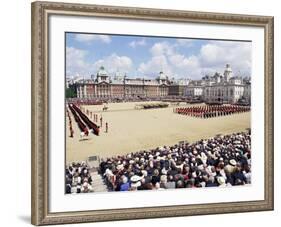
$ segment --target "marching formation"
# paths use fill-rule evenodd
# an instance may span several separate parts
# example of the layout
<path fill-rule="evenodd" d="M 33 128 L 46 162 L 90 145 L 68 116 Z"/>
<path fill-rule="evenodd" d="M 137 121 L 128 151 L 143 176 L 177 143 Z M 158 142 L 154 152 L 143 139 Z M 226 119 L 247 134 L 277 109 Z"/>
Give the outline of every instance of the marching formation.
<path fill-rule="evenodd" d="M 96 135 L 99 135 L 99 126 L 98 126 L 89 119 L 77 106 L 73 104 L 69 104 L 69 108 L 71 111 L 74 117 L 74 118 L 78 125 L 79 129 L 87 135 L 88 135 L 90 130 L 91 131 Z"/>
<path fill-rule="evenodd" d="M 169 106 L 169 104 L 167 103 L 155 103 L 151 104 L 141 104 L 140 106 L 144 109 L 150 109 L 161 108 L 165 108 Z"/>
<path fill-rule="evenodd" d="M 69 108 L 77 124 L 79 129 L 80 129 L 81 132 L 85 132 L 87 131 L 88 133 L 88 130 L 86 126 L 82 120 L 81 120 L 79 116 L 76 112 L 72 105 L 69 105 Z M 73 137 L 73 134 L 72 135 Z"/>
<path fill-rule="evenodd" d="M 207 139 L 203 139 L 194 143 L 160 147 L 150 150 L 146 150 L 116 157 L 108 158 L 100 163 L 100 171 L 110 191 L 159 190 L 181 188 L 187 188 L 210 187 L 221 186 L 219 187 L 251 184 L 251 134 L 249 130 L 248 132 L 235 133 L 230 135 L 218 136 Z"/>
<path fill-rule="evenodd" d="M 67 108 L 67 116 L 69 121 L 69 125 L 70 137 L 73 137 L 74 133 L 74 130 L 73 130 L 71 117 Z"/>
<path fill-rule="evenodd" d="M 149 190 L 160 190 L 182 188 L 217 187 L 222 187 L 251 184 L 251 132 L 238 132 L 242 129 L 237 129 L 237 133 L 226 135 L 219 134 L 208 139 L 202 139 L 191 144 L 185 142 L 171 146 L 165 146 L 147 150 L 143 150 L 124 155 L 124 151 L 116 151 L 114 146 L 106 149 L 110 152 L 109 158 L 102 159 L 97 168 L 92 169 L 90 175 L 90 170 L 85 162 L 77 162 L 66 166 L 66 178 L 65 189 L 66 193 L 79 193 L 98 192 L 96 186 L 98 182 L 102 182 L 104 186 L 103 191 L 126 191 Z M 83 137 L 87 137 L 92 133 L 96 135 L 103 134 L 102 128 L 107 135 L 109 139 L 111 135 L 108 131 L 108 124 L 107 119 L 111 111 L 104 113 L 99 113 L 88 107 L 81 104 L 71 102 L 67 104 L 66 115 L 69 125 L 70 137 L 73 137 L 74 131 L 72 125 L 73 118 L 80 129 L 80 142 Z M 199 118 L 210 118 L 230 115 L 251 111 L 250 106 L 232 105 L 196 105 L 188 107 L 177 107 L 173 109 L 173 113 Z M 158 104 L 148 105 L 148 108 L 153 108 Z M 182 121 L 182 116 L 175 117 Z M 173 115 L 170 108 L 168 114 Z M 205 125 L 206 121 L 199 121 Z M 224 119 L 228 120 L 229 118 L 222 118 L 218 120 Z M 114 125 L 114 121 L 109 126 Z M 117 156 L 112 154 L 122 154 Z M 97 141 L 104 138 L 100 137 Z M 245 115 L 239 115 L 243 118 Z M 109 157 L 105 155 L 101 157 Z"/>
<path fill-rule="evenodd" d="M 222 116 L 225 116 L 237 113 L 241 113 L 250 111 L 250 106 L 229 105 L 206 105 L 204 106 L 198 106 L 186 107 L 176 108 L 174 109 L 174 113 L 200 118 L 210 118 Z"/>
<path fill-rule="evenodd" d="M 98 136 L 100 135 L 100 130 L 103 126 L 103 119 L 102 115 L 98 116 L 99 115 L 89 110 L 84 107 L 77 105 L 73 103 L 68 104 L 70 111 L 68 109 L 66 110 L 67 116 L 69 120 L 69 125 L 70 137 L 73 137 L 74 133 L 73 127 L 72 126 L 72 122 L 70 114 L 71 112 L 81 132 L 80 134 L 80 138 L 84 137 L 88 137 L 89 133 L 93 132 L 92 133 Z M 104 132 L 108 134 L 109 126 L 108 122 L 105 122 L 105 127 Z"/>

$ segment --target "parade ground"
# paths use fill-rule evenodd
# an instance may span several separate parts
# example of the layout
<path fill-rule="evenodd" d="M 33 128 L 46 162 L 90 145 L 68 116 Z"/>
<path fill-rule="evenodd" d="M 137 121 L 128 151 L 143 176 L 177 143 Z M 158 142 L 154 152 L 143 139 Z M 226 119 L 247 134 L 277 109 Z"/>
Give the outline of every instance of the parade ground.
<path fill-rule="evenodd" d="M 90 156 L 98 155 L 102 158 L 120 155 L 138 151 L 152 149 L 160 146 L 177 144 L 180 141 L 186 141 L 193 142 L 204 138 L 208 138 L 220 134 L 228 134 L 236 132 L 245 131 L 246 128 L 250 128 L 251 116 L 251 112 L 240 113 L 236 114 L 205 119 L 192 117 L 173 113 L 173 108 L 177 107 L 171 105 L 167 108 L 149 109 L 139 109 L 135 106 L 143 103 L 128 102 L 124 103 L 107 103 L 108 111 L 102 111 L 103 105 L 92 105 L 82 106 L 83 108 L 98 114 L 98 120 L 102 116 L 103 124 L 100 130 L 100 135 L 97 136 L 91 133 L 88 137 L 82 140 L 80 138 L 80 131 L 71 114 L 73 124 L 74 134 L 73 138 L 69 137 L 70 134 L 68 124 L 66 124 L 66 163 L 88 160 L 86 159 Z M 108 122 L 108 133 L 105 132 L 105 122 Z M 193 105 L 181 104 L 180 107 L 188 107 Z M 100 119 L 97 124 L 100 125 Z"/>

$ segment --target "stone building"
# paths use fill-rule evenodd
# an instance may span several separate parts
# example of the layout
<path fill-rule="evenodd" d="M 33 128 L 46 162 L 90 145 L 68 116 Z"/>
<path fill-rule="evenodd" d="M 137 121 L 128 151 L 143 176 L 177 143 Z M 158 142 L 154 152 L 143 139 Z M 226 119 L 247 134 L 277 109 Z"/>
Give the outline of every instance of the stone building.
<path fill-rule="evenodd" d="M 163 72 L 160 72 L 158 77 L 154 80 L 155 79 L 133 78 L 129 78 L 125 76 L 116 75 L 112 78 L 110 78 L 104 67 L 100 67 L 99 71 L 98 71 L 96 76 L 92 75 L 90 79 L 85 79 L 78 81 L 76 85 L 77 89 L 77 98 L 114 98 L 137 97 L 164 97 L 168 95 L 169 91 L 169 80 L 167 76 L 165 76 Z"/>
<path fill-rule="evenodd" d="M 223 75 L 219 73 L 216 73 L 212 76 L 205 76 L 200 80 L 195 81 L 191 81 L 185 88 L 184 94 L 191 98 L 199 98 L 208 103 L 236 103 L 242 100 L 246 103 L 251 103 L 251 83 L 250 78 L 246 78 L 242 79 L 242 77 L 234 76 L 231 68 L 229 64 L 227 64 L 225 69 Z"/>
<path fill-rule="evenodd" d="M 251 103 L 251 82 L 250 78 L 245 78 L 234 76 L 231 67 L 227 63 L 223 74 L 217 72 L 212 76 L 205 76 L 200 80 L 189 80 L 185 79 L 179 80 L 170 79 L 161 71 L 156 79 L 134 78 L 130 78 L 126 76 L 121 76 L 117 72 L 115 76 L 110 77 L 103 66 L 100 68 L 96 75 L 92 75 L 90 79 L 81 79 L 75 82 L 76 89 L 78 98 L 85 98 L 89 99 L 94 98 L 133 98 L 150 97 L 152 98 L 172 96 L 185 96 L 191 99 L 201 100 L 207 103 L 236 103 L 238 102 Z"/>
<path fill-rule="evenodd" d="M 201 81 L 197 81 L 198 80 L 194 81 L 191 81 L 184 89 L 184 95 L 189 97 L 192 98 L 190 99 L 201 98 L 203 94 L 203 87 Z"/>

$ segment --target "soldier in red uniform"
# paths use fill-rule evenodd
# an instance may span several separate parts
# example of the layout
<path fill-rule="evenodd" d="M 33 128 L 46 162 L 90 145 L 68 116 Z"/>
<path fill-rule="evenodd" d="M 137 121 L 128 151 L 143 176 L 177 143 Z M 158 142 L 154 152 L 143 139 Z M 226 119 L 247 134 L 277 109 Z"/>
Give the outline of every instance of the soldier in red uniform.
<path fill-rule="evenodd" d="M 103 119 L 101 115 L 100 120 L 100 127 L 102 127 L 102 125 Z"/>
<path fill-rule="evenodd" d="M 105 125 L 105 132 L 108 133 L 108 122 L 106 122 Z"/>
<path fill-rule="evenodd" d="M 84 132 L 87 137 L 89 134 L 89 132 L 86 126 L 84 129 Z"/>
<path fill-rule="evenodd" d="M 70 137 L 74 138 L 73 137 L 74 135 L 74 131 L 72 127 L 70 127 Z"/>

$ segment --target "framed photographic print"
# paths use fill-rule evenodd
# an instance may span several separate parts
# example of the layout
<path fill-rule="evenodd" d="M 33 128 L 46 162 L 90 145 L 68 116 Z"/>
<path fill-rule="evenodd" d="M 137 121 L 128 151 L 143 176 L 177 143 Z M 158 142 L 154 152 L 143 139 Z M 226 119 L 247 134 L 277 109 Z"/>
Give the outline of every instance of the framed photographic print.
<path fill-rule="evenodd" d="M 238 212 L 273 210 L 273 17 L 154 9 L 43 2 L 33 2 L 32 7 L 32 224 L 39 225 L 103 221 Z"/>

